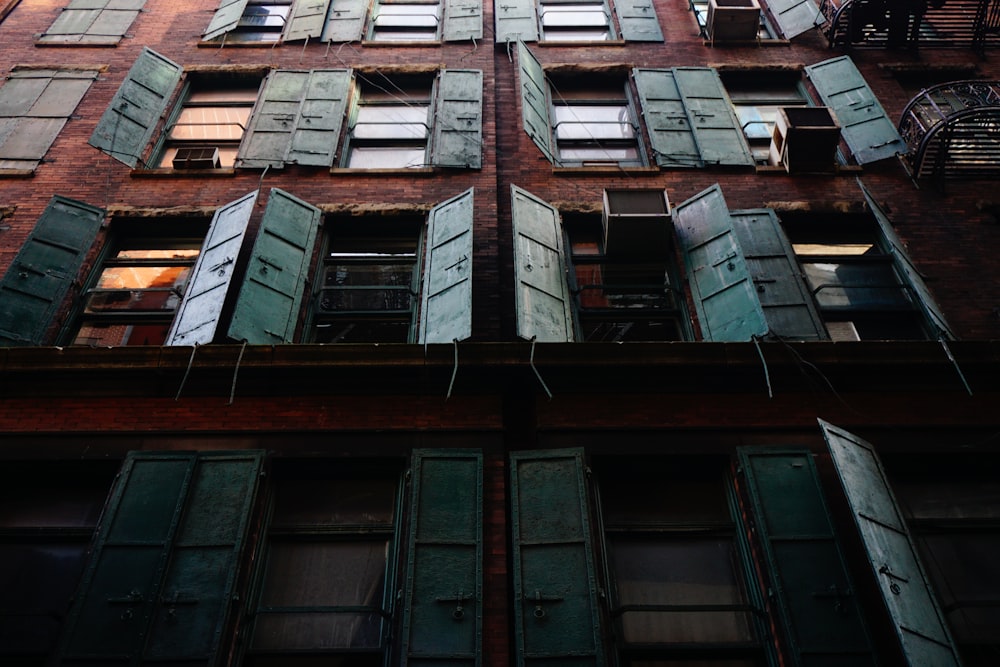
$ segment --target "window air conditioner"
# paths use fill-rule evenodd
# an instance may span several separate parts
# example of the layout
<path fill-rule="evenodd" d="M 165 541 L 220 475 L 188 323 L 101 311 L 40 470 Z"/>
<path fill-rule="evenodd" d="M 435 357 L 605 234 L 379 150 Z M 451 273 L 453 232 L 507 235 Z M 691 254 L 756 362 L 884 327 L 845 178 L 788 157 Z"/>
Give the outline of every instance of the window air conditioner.
<path fill-rule="evenodd" d="M 837 147 L 840 139 L 840 125 L 832 110 L 827 107 L 803 107 L 784 107 L 778 108 L 769 151 L 769 159 L 772 164 L 784 166 L 788 173 L 814 172 L 831 172 L 835 165 Z"/>
<path fill-rule="evenodd" d="M 604 190 L 603 228 L 606 254 L 610 256 L 652 259 L 664 258 L 668 253 L 671 224 L 670 206 L 666 191 L 661 189 L 631 189 L 627 190 Z"/>
<path fill-rule="evenodd" d="M 709 0 L 707 21 L 706 26 L 709 38 L 713 43 L 717 41 L 756 41 L 760 24 L 760 15 L 761 9 L 758 0 Z"/>
<path fill-rule="evenodd" d="M 221 167 L 218 147 L 197 147 L 195 148 L 182 148 L 178 149 L 172 161 L 172 165 L 174 169 L 211 169 Z"/>

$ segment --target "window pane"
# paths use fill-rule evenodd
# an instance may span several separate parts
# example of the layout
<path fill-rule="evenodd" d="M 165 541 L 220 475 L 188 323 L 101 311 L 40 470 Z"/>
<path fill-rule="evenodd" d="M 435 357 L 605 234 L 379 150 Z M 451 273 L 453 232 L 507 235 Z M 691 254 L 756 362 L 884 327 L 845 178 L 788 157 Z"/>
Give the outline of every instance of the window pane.
<path fill-rule="evenodd" d="M 390 318 L 362 319 L 346 317 L 339 317 L 317 322 L 314 327 L 313 342 L 320 343 L 404 343 L 408 341 L 410 332 L 410 314 L 404 317 Z"/>
<path fill-rule="evenodd" d="M 274 649 L 301 650 L 377 648 L 380 644 L 381 617 L 374 613 L 292 613 L 272 614 L 260 613 L 253 635 L 253 649 Z"/>
<path fill-rule="evenodd" d="M 376 29 L 392 27 L 404 27 L 436 29 L 438 22 L 438 5 L 434 4 L 384 4 L 379 7 L 378 14 L 375 18 L 374 22 Z"/>
<path fill-rule="evenodd" d="M 623 105 L 608 106 L 594 105 L 556 105 L 554 108 L 557 140 L 634 139 L 635 135 L 627 106 Z"/>
<path fill-rule="evenodd" d="M 673 318 L 651 319 L 637 319 L 627 320 L 621 317 L 613 320 L 581 315 L 580 322 L 584 342 L 628 342 L 651 341 L 671 341 L 683 339 L 680 327 L 677 321 Z"/>
<path fill-rule="evenodd" d="M 394 147 L 368 147 L 356 146 L 351 150 L 348 168 L 379 169 L 415 168 L 424 166 L 425 156 L 425 151 L 423 147 L 416 148 Z"/>
<path fill-rule="evenodd" d="M 360 139 L 384 139 L 417 140 L 425 139 L 428 133 L 427 122 L 428 106 L 369 106 L 359 108 L 354 130 L 354 137 Z"/>
<path fill-rule="evenodd" d="M 413 263 L 391 263 L 379 264 L 346 263 L 329 265 L 326 270 L 324 285 L 330 287 L 382 285 L 410 286 L 412 281 Z"/>
<path fill-rule="evenodd" d="M 390 479 L 366 479 L 362 480 L 330 479 L 297 479 L 292 483 L 281 484 L 276 490 L 276 507 L 272 521 L 272 528 L 302 527 L 328 525 L 360 525 L 392 527 L 394 512 L 395 481 Z"/>
<path fill-rule="evenodd" d="M 268 27 L 280 29 L 284 26 L 288 16 L 290 7 L 287 5 L 248 5 L 240 19 L 238 25 L 241 27 Z"/>
<path fill-rule="evenodd" d="M 1000 624 L 1000 566 L 996 560 L 1000 550 L 1000 535 L 962 535 L 950 533 L 942 535 L 928 535 L 918 539 L 922 556 L 955 636 L 960 643 L 995 644 L 999 642 L 996 631 Z"/>
<path fill-rule="evenodd" d="M 162 345 L 165 341 L 170 327 L 169 323 L 129 324 L 120 323 L 98 324 L 83 324 L 71 344 L 78 345 L 103 346 L 127 346 Z"/>
<path fill-rule="evenodd" d="M 893 487 L 908 517 L 912 519 L 1000 519 L 1000 482 L 972 480 L 959 482 L 947 480 L 911 483 L 903 482 L 894 484 Z"/>
<path fill-rule="evenodd" d="M 383 581 L 388 544 L 385 540 L 368 542 L 274 542 L 270 548 L 261 603 L 263 607 L 284 606 L 316 606 L 359 605 L 377 608 L 381 606 Z"/>
<path fill-rule="evenodd" d="M 604 9 L 603 4 L 562 4 L 558 5 L 543 5 L 541 11 L 543 27 L 606 27 L 608 22 Z"/>
<path fill-rule="evenodd" d="M 869 309 L 884 307 L 910 307 L 910 301 L 893 268 L 887 264 L 841 264 L 825 263 L 804 263 L 803 268 L 811 288 L 816 296 L 817 301 L 821 307 L 843 307 Z"/>

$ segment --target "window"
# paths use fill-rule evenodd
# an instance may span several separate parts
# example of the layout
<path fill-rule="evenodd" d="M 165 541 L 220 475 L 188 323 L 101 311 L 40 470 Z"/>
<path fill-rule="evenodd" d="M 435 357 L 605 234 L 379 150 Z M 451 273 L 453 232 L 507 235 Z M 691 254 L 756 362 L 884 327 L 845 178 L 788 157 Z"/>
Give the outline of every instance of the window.
<path fill-rule="evenodd" d="M 543 39 L 547 41 L 602 41 L 611 39 L 613 35 L 610 23 L 610 12 L 603 1 L 591 2 L 562 2 L 558 0 L 540 0 L 538 9 Z"/>
<path fill-rule="evenodd" d="M 801 88 L 799 73 L 794 73 L 794 79 L 767 77 L 763 80 L 742 77 L 738 78 L 728 77 L 724 78 L 726 88 L 755 161 L 759 166 L 772 163 L 769 152 L 779 107 L 806 106 L 808 102 Z"/>
<path fill-rule="evenodd" d="M 276 42 L 280 40 L 284 27 L 288 21 L 292 0 L 249 0 L 234 30 L 226 34 L 224 39 L 242 42 Z"/>
<path fill-rule="evenodd" d="M 701 34 L 706 40 L 711 37 L 711 31 L 708 25 L 710 14 L 717 12 L 723 12 L 729 6 L 745 12 L 755 4 L 751 2 L 718 2 L 717 7 L 710 11 L 710 0 L 689 0 L 690 9 L 694 14 Z M 768 22 L 763 11 L 758 13 L 756 37 L 759 40 L 766 40 L 775 39 L 777 35 Z M 741 35 L 746 31 L 741 28 L 736 28 Z M 713 43 L 718 43 L 725 40 L 719 40 L 717 36 Z M 734 17 L 730 21 L 735 22 L 741 19 Z M 741 36 L 740 41 L 746 41 Z M 815 14 L 818 15 L 818 8 Z"/>
<path fill-rule="evenodd" d="M 374 6 L 371 24 L 371 39 L 375 41 L 431 41 L 438 38 L 441 15 L 441 6 L 439 2 L 393 2 L 393 0 L 382 0 Z"/>
<path fill-rule="evenodd" d="M 422 167 L 428 164 L 427 149 L 430 134 L 431 82 L 425 78 L 412 79 L 400 78 L 376 82 L 365 79 L 357 88 L 358 98 L 354 115 L 349 131 L 349 141 L 345 166 L 349 168 L 374 169 L 396 169 Z"/>
<path fill-rule="evenodd" d="M 663 35 L 654 6 L 649 0 L 612 1 L 602 0 L 508 0 L 495 6 L 495 40 L 498 44 L 514 42 L 548 41 L 597 42 L 618 39 L 633 41 L 663 42 Z M 612 6 L 617 22 L 612 18 Z"/>
<path fill-rule="evenodd" d="M 609 164 L 638 166 L 643 164 L 638 135 L 638 126 L 626 88 L 621 82 L 602 80 L 600 76 L 588 76 L 585 86 L 578 79 L 554 80 L 550 78 L 551 89 L 553 132 L 558 162 L 569 165 L 594 165 Z"/>
<path fill-rule="evenodd" d="M 46 32 L 38 38 L 38 44 L 73 44 L 113 46 L 119 42 L 143 8 L 146 0 L 70 0 Z"/>

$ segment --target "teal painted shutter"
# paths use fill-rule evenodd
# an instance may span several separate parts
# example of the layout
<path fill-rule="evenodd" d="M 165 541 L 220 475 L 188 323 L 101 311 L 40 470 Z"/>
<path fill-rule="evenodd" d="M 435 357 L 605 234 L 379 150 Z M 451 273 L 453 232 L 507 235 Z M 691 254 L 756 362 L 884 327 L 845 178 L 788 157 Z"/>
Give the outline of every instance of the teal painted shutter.
<path fill-rule="evenodd" d="M 472 334 L 472 278 L 473 256 L 474 192 L 472 188 L 465 192 L 434 207 L 430 212 L 424 271 L 425 277 L 421 298 L 421 310 L 418 342 L 423 344 L 434 343 L 449 343 L 470 338 Z"/>
<path fill-rule="evenodd" d="M 674 208 L 675 229 L 684 253 L 686 269 L 701 327 L 703 338 L 710 341 L 746 341 L 769 332 L 767 322 L 720 187 L 716 184 Z"/>
<path fill-rule="evenodd" d="M 478 169 L 482 167 L 482 135 L 483 75 L 480 70 L 443 70 L 439 76 L 434 124 L 433 162 L 436 166 Z"/>
<path fill-rule="evenodd" d="M 321 216 L 319 209 L 275 187 L 271 191 L 268 202 L 234 309 L 228 335 L 231 339 L 256 344 L 292 343 Z"/>
<path fill-rule="evenodd" d="M 55 196 L 51 200 L 0 282 L 0 346 L 38 345 L 43 342 L 45 332 L 73 282 L 77 279 L 80 268 L 104 218 L 104 210 L 71 199 Z"/>
<path fill-rule="evenodd" d="M 518 42 L 518 59 L 523 127 L 529 136 L 550 162 L 556 163 L 557 160 L 551 148 L 551 122 L 547 94 L 548 87 L 542 66 L 523 42 Z"/>
<path fill-rule="evenodd" d="M 287 24 L 284 30 L 283 40 L 291 41 L 316 38 L 320 37 L 325 23 L 330 0 L 297 0 L 294 4 Z"/>
<path fill-rule="evenodd" d="M 117 44 L 133 22 L 145 3 L 145 0 L 71 0 L 46 32 L 38 38 L 40 43 L 78 43 L 90 45 L 97 44 Z"/>
<path fill-rule="evenodd" d="M 770 333 L 780 337 L 798 340 L 823 340 L 828 338 L 824 324 L 818 313 L 792 248 L 773 209 L 755 209 L 751 210 L 731 211 L 730 215 L 739 244 L 743 251 Z"/>
<path fill-rule="evenodd" d="M 682 98 L 701 158 L 705 165 L 739 165 L 754 166 L 755 162 L 728 95 L 716 71 L 711 68 L 684 67 L 673 70 L 677 88 Z"/>
<path fill-rule="evenodd" d="M 558 211 L 547 203 L 516 186 L 512 186 L 512 214 L 514 235 L 515 299 L 517 322 L 517 333 L 521 338 L 543 342 L 573 342 L 572 314 L 563 247 L 562 229 Z"/>
<path fill-rule="evenodd" d="M 538 41 L 539 37 L 535 0 L 500 0 L 494 4 L 495 18 L 495 42 L 500 43 L 519 41 Z"/>
<path fill-rule="evenodd" d="M 805 70 L 825 105 L 832 108 L 841 126 L 841 134 L 858 164 L 866 164 L 907 152 L 907 147 L 876 97 L 849 56 L 841 56 L 806 67 Z"/>
<path fill-rule="evenodd" d="M 137 665 L 168 661 L 213 665 L 221 634 L 231 608 L 234 584 L 262 462 L 262 453 L 192 454 L 132 452 L 126 460 L 112 495 L 67 623 L 59 654 L 59 664 Z"/>
<path fill-rule="evenodd" d="M 881 206 L 877 203 L 863 183 L 858 182 L 862 190 L 869 208 L 877 220 L 889 250 L 895 259 L 898 270 L 905 276 L 913 290 L 916 299 L 925 317 L 933 328 L 937 338 L 956 339 L 943 313 L 905 249 L 900 238 L 896 234 L 891 222 Z"/>
<path fill-rule="evenodd" d="M 248 0 L 221 0 L 220 4 L 204 33 L 202 37 L 203 40 L 212 40 L 236 28 L 243 13 L 248 3 Z"/>
<path fill-rule="evenodd" d="M 825 23 L 825 19 L 816 3 L 812 0 L 767 0 L 766 4 L 770 14 L 778 26 L 783 36 L 787 39 L 791 39 L 807 31 Z"/>
<path fill-rule="evenodd" d="M 481 664 L 482 630 L 482 455 L 476 450 L 414 450 L 411 502 L 412 511 L 409 535 L 402 647 L 403 665 L 475 667 Z"/>
<path fill-rule="evenodd" d="M 166 109 L 170 96 L 180 79 L 182 67 L 148 48 L 144 47 L 98 124 L 88 143 L 129 166 L 134 168 L 155 130 L 158 121 Z"/>
<path fill-rule="evenodd" d="M 956 648 L 917 555 L 916 549 L 888 483 L 879 456 L 871 444 L 844 430 L 819 419 L 820 427 L 827 442 L 833 463 L 853 514 L 855 523 L 868 554 L 872 570 L 891 618 L 908 665 L 915 667 L 958 667 L 960 663 Z"/>
<path fill-rule="evenodd" d="M 337 149 L 340 129 L 344 117 L 351 80 L 351 71 L 346 69 L 305 71 L 275 70 L 268 75 L 261 95 L 256 105 L 237 156 L 236 166 L 246 168 L 283 168 L 287 163 L 311 166 L 331 166 Z"/>
<path fill-rule="evenodd" d="M 657 16 L 651 0 L 619 0 L 614 3 L 623 39 L 630 41 L 643 41 L 660 42 L 664 40 Z"/>
<path fill-rule="evenodd" d="M 644 119 L 657 164 L 661 167 L 673 168 L 704 167 L 685 107 L 672 70 L 638 68 L 633 71 Z"/>
<path fill-rule="evenodd" d="M 444 11 L 442 29 L 442 40 L 447 41 L 460 41 L 478 39 L 483 39 L 483 11 L 482 0 L 444 0 Z"/>
<path fill-rule="evenodd" d="M 323 34 L 323 40 L 333 42 L 347 42 L 361 40 L 365 21 L 371 0 L 331 0 L 331 4 Z"/>
<path fill-rule="evenodd" d="M 165 346 L 207 344 L 213 341 L 245 234 L 258 192 L 254 191 L 218 209 L 213 218 L 197 261 L 192 270 L 184 296 L 165 341 Z"/>
<path fill-rule="evenodd" d="M 844 667 L 875 667 L 873 651 L 859 602 L 832 524 L 811 453 L 807 450 L 783 450 L 772 448 L 744 448 L 739 451 L 739 463 L 747 482 L 755 529 L 769 574 L 768 588 L 775 594 L 777 616 L 782 626 L 793 665 L 836 665 Z"/>
<path fill-rule="evenodd" d="M 556 664 L 562 667 L 597 667 L 604 664 L 600 628 L 593 550 L 582 451 L 577 449 L 511 453 L 511 485 L 515 630 L 519 667 Z"/>

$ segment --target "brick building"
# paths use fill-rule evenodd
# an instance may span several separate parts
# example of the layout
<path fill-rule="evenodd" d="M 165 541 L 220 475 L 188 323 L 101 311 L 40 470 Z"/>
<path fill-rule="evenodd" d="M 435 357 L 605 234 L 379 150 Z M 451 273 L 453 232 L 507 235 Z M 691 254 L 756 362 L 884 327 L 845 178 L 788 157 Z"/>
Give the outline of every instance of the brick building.
<path fill-rule="evenodd" d="M 0 661 L 5 665 L 399 665 L 563 666 L 994 665 L 1000 660 L 1000 265 L 991 251 L 1000 247 L 1000 82 L 994 0 L 948 0 L 947 5 L 855 0 L 595 0 L 0 0 L 0 574 Z"/>

